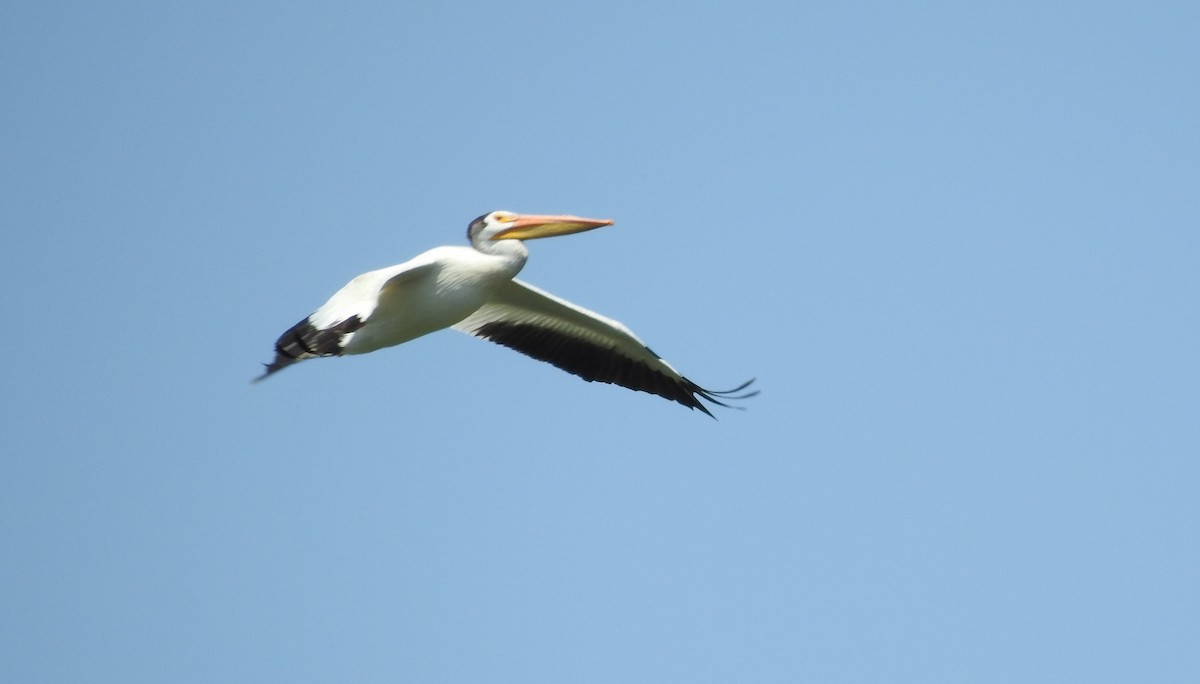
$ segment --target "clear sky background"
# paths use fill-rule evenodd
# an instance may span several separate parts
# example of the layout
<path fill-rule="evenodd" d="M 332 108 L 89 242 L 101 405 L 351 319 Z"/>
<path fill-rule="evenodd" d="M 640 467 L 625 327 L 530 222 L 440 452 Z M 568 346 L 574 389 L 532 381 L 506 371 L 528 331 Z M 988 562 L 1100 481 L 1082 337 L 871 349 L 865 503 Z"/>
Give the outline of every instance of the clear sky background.
<path fill-rule="evenodd" d="M 653 3 L 70 3 L 7 3 L 0 13 L 0 282 L 5 293 L 0 478 L 0 680 L 8 682 L 723 682 L 1200 681 L 1200 11 L 1194 3 Z M 368 356 L 307 362 L 251 387 L 277 336 L 355 275 L 464 238 L 471 218 L 497 208 L 615 218 L 615 227 L 533 244 L 523 279 L 624 322 L 694 381 L 720 389 L 756 376 L 763 394 L 713 420 L 662 399 L 583 381 L 509 351 L 449 331 Z"/>

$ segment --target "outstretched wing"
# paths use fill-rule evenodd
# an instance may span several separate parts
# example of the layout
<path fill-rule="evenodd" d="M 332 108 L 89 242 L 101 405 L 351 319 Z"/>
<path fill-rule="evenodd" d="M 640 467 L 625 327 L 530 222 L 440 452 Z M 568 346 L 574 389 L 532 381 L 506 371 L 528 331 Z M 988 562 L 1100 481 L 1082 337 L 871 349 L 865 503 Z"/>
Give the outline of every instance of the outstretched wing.
<path fill-rule="evenodd" d="M 726 407 L 721 400 L 740 399 L 755 395 L 757 391 L 739 395 L 753 380 L 729 391 L 715 391 L 704 389 L 681 374 L 652 351 L 623 324 L 573 304 L 521 281 L 515 279 L 498 288 L 480 309 L 453 327 L 458 330 L 505 346 L 574 374 L 586 380 L 619 385 L 630 389 L 658 395 L 712 415 L 700 399 Z"/>
<path fill-rule="evenodd" d="M 253 380 L 257 382 L 286 367 L 306 359 L 325 356 L 337 356 L 347 353 L 347 347 L 357 331 L 371 324 L 371 317 L 380 306 L 385 306 L 408 285 L 427 275 L 435 266 L 419 257 L 406 263 L 361 274 L 353 279 L 331 297 L 325 304 L 282 334 L 275 343 L 275 356 L 272 362 L 265 365 L 265 372 Z"/>

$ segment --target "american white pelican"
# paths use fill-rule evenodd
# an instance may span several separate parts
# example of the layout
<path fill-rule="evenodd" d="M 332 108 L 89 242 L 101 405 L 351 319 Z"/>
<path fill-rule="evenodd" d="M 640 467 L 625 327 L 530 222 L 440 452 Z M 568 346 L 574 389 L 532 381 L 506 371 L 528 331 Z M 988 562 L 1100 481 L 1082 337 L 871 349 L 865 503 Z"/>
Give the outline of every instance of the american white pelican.
<path fill-rule="evenodd" d="M 590 311 L 515 279 L 529 256 L 523 240 L 569 234 L 611 225 L 612 221 L 561 215 L 525 215 L 495 210 L 470 222 L 468 235 L 472 248 L 443 246 L 428 251 L 407 262 L 358 275 L 319 308 L 280 336 L 275 346 L 276 356 L 256 382 L 298 361 L 316 357 L 366 353 L 401 343 L 449 327 L 511 348 L 588 380 L 609 383 L 658 395 L 712 415 L 700 399 L 726 407 L 722 400 L 752 397 L 757 391 L 740 394 L 753 380 L 729 391 L 709 391 L 689 380 L 655 354 L 623 324 Z"/>

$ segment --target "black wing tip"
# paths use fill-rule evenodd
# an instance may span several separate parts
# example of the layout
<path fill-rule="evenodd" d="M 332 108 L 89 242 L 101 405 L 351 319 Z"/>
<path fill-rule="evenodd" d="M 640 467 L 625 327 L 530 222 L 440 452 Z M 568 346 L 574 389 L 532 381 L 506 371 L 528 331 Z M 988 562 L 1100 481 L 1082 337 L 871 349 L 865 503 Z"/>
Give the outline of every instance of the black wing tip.
<path fill-rule="evenodd" d="M 290 328 L 278 338 L 275 345 L 276 357 L 270 364 L 264 364 L 266 371 L 250 381 L 256 384 L 284 368 L 305 359 L 326 356 L 340 356 L 343 352 L 342 344 L 347 334 L 357 331 L 364 325 L 364 320 L 357 315 L 352 315 L 338 324 L 325 328 L 317 328 L 311 321 L 311 316 L 302 320 Z"/>
<path fill-rule="evenodd" d="M 264 380 L 275 373 L 290 365 L 296 363 L 299 359 L 292 359 L 288 357 L 280 355 L 272 363 L 266 364 L 262 364 L 266 370 L 261 374 L 251 379 L 251 384 L 256 384 Z"/>
<path fill-rule="evenodd" d="M 724 397 L 731 399 L 737 399 L 748 398 L 759 394 L 760 390 L 753 390 L 740 396 L 734 396 L 738 393 L 744 390 L 756 381 L 756 378 L 752 378 L 737 386 L 729 390 L 710 390 L 706 389 L 702 390 L 705 394 Z"/>
<path fill-rule="evenodd" d="M 755 382 L 756 378 L 751 379 L 729 390 L 711 390 L 703 388 L 689 380 L 684 379 L 688 384 L 688 390 L 693 401 L 685 403 L 692 408 L 699 408 L 711 417 L 717 417 L 703 404 L 698 400 L 702 399 L 714 405 L 737 410 L 746 410 L 746 407 L 732 405 L 725 402 L 748 399 L 758 395 L 761 391 L 756 389 L 748 392 L 743 391 Z"/>

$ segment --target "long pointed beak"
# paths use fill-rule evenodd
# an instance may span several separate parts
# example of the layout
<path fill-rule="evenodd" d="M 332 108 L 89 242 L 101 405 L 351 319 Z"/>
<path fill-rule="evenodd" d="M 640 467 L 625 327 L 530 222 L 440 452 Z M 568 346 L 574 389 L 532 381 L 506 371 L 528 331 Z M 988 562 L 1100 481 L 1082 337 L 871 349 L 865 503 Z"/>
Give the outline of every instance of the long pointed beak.
<path fill-rule="evenodd" d="M 606 219 L 591 219 L 568 215 L 518 215 L 511 227 L 496 235 L 493 239 L 535 239 L 581 232 L 601 227 L 612 225 L 614 221 Z"/>

